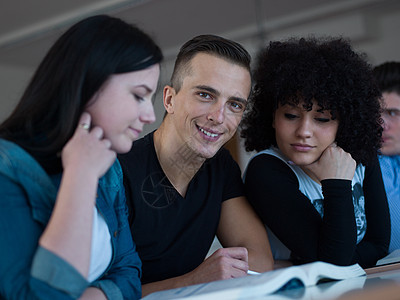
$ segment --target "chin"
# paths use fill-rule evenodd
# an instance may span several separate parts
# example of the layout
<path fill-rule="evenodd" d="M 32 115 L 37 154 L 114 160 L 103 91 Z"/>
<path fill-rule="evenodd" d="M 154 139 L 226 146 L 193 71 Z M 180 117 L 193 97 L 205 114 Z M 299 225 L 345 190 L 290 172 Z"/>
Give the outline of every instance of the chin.
<path fill-rule="evenodd" d="M 295 165 L 300 166 L 306 166 L 311 164 L 317 161 L 319 159 L 317 158 L 300 158 L 296 159 L 296 158 L 293 159 L 289 158 L 289 160 L 293 162 Z"/>
<path fill-rule="evenodd" d="M 196 143 L 193 143 L 191 147 L 194 152 L 201 157 L 207 159 L 212 158 L 219 150 L 222 146 L 220 143 L 208 143 L 201 140 L 196 139 Z"/>
<path fill-rule="evenodd" d="M 217 149 L 210 149 L 208 148 L 206 149 L 202 148 L 204 149 L 199 149 L 197 152 L 199 156 L 205 159 L 209 159 L 215 156 L 216 153 L 218 152 L 219 148 Z"/>
<path fill-rule="evenodd" d="M 203 151 L 199 151 L 197 152 L 200 157 L 206 159 L 212 158 L 216 153 L 217 152 Z"/>
<path fill-rule="evenodd" d="M 391 156 L 400 155 L 400 150 L 398 151 L 397 151 L 390 149 L 383 149 L 382 147 L 381 151 L 382 155 L 387 156 Z"/>
<path fill-rule="evenodd" d="M 115 151 L 118 154 L 123 154 L 129 152 L 131 149 L 133 144 L 131 141 L 130 143 L 118 144 L 114 146 L 111 147 L 111 150 Z"/>

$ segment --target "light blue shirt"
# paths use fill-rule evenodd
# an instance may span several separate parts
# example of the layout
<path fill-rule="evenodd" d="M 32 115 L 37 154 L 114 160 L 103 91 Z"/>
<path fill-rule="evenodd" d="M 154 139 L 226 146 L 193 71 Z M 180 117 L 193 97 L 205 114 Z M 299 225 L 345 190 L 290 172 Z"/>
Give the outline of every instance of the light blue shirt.
<path fill-rule="evenodd" d="M 390 253 L 397 249 L 400 249 L 400 155 L 396 156 L 379 156 L 379 158 L 382 174 L 383 179 L 388 201 L 390 213 L 391 221 L 391 239 L 389 247 L 389 253 Z"/>

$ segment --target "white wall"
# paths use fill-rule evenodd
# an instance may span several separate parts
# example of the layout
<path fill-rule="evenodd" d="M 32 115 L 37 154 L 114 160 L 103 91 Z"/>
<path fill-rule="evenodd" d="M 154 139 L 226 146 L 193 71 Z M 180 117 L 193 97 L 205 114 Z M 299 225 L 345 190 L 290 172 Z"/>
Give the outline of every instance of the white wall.
<path fill-rule="evenodd" d="M 260 45 L 265 45 L 271 40 L 278 40 L 287 38 L 291 36 L 307 36 L 311 34 L 318 36 L 330 35 L 348 37 L 357 51 L 366 53 L 369 62 L 373 65 L 379 64 L 388 60 L 396 60 L 400 61 L 400 40 L 398 37 L 398 30 L 400 27 L 400 4 L 393 7 L 386 7 L 379 9 L 373 8 L 362 11 L 356 10 L 349 12 L 343 12 L 322 17 L 316 11 L 314 16 L 293 15 L 282 19 L 273 20 L 264 24 L 265 29 L 265 37 L 263 41 L 257 38 L 253 28 L 248 28 L 238 31 L 221 33 L 221 35 L 235 40 L 239 42 L 255 57 Z M 171 74 L 176 53 L 179 47 L 178 45 L 175 49 L 166 49 L 166 59 L 161 81 L 163 84 L 167 83 Z M 151 126 L 147 127 L 146 132 L 158 127 L 161 122 L 164 111 L 162 104 L 161 92 L 156 97 L 155 107 L 157 112 L 157 122 Z M 243 141 L 239 141 L 240 143 L 241 154 L 239 164 L 243 172 L 249 159 L 253 153 L 248 153 L 244 150 Z"/>
<path fill-rule="evenodd" d="M 0 122 L 4 120 L 11 112 L 15 106 L 23 91 L 23 89 L 27 84 L 33 71 L 24 69 L 16 68 L 9 67 L 0 65 L 0 88 L 1 94 L 0 99 Z"/>
<path fill-rule="evenodd" d="M 363 12 L 355 11 L 351 13 L 345 13 L 338 16 L 328 17 L 314 21 L 306 22 L 302 24 L 294 26 L 290 26 L 275 30 L 267 34 L 267 41 L 284 39 L 290 36 L 306 36 L 310 34 L 315 34 L 316 36 L 327 35 L 340 35 L 346 38 L 350 38 L 355 50 L 367 54 L 367 59 L 373 66 L 391 60 L 400 61 L 400 41 L 399 37 L 400 21 L 400 9 L 391 10 L 390 8 L 381 11 L 367 11 Z M 244 149 L 242 140 L 240 140 L 241 157 L 239 164 L 243 172 L 247 164 L 249 159 L 254 153 L 247 153 Z M 257 51 L 257 43 L 253 41 L 248 40 L 242 42 L 254 57 Z"/>
<path fill-rule="evenodd" d="M 259 46 L 271 40 L 281 39 L 290 36 L 303 36 L 311 34 L 322 35 L 341 35 L 350 38 L 356 50 L 366 52 L 371 64 L 378 64 L 388 60 L 400 60 L 400 41 L 398 31 L 400 27 L 400 1 L 385 2 L 387 5 L 379 6 L 380 1 L 370 0 L 354 0 L 346 2 L 341 2 L 336 6 L 290 15 L 267 21 L 261 24 L 265 34 L 264 39 L 260 40 L 257 30 L 254 26 L 230 32 L 221 32 L 220 35 L 233 39 L 243 44 L 254 57 Z M 11 111 L 22 92 L 33 70 L 26 70 L 0 65 L 0 89 L 1 93 L 0 112 L 0 123 Z M 157 120 L 154 124 L 145 127 L 144 134 L 158 127 L 162 120 L 164 109 L 162 103 L 162 87 L 169 82 L 169 78 L 172 71 L 173 64 L 180 44 L 170 49 L 163 49 L 166 58 L 162 67 L 160 87 L 155 99 L 155 108 Z M 362 2 L 375 2 L 375 6 L 358 10 L 351 7 L 351 3 Z M 243 170 L 250 155 L 241 147 L 241 159 L 239 163 Z"/>

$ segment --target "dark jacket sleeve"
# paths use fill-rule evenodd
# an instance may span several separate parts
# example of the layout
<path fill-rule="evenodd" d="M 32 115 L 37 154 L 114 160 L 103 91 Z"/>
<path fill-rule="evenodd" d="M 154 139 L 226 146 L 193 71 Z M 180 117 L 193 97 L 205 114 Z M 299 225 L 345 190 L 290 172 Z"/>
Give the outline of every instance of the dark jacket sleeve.
<path fill-rule="evenodd" d="M 357 245 L 356 252 L 353 258 L 353 262 L 357 262 L 364 267 L 370 267 L 376 264 L 376 261 L 387 255 L 390 241 L 390 216 L 386 194 L 383 182 L 379 163 L 377 159 L 366 168 L 366 173 L 363 187 L 365 199 L 365 209 L 367 220 L 367 228 L 366 233 L 362 241 Z"/>

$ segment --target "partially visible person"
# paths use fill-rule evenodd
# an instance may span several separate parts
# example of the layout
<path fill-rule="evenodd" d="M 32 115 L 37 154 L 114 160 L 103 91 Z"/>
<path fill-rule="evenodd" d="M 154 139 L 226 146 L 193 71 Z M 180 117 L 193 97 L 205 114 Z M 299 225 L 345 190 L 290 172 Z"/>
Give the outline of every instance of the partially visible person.
<path fill-rule="evenodd" d="M 131 210 L 130 223 L 133 237 L 143 264 L 143 295 L 156 291 L 216 280 L 245 276 L 249 269 L 260 272 L 269 270 L 274 266 L 265 228 L 244 197 L 240 168 L 223 145 L 234 135 L 241 120 L 251 90 L 250 57 L 246 50 L 238 43 L 213 35 L 202 35 L 193 38 L 182 46 L 177 58 L 170 85 L 164 86 L 163 101 L 167 113 L 160 127 L 155 131 L 135 142 L 131 151 L 127 154 L 119 156 L 123 168 L 128 204 Z M 224 247 L 205 259 L 216 234 Z"/>
<path fill-rule="evenodd" d="M 155 118 L 151 99 L 157 86 L 160 71 L 161 51 L 151 38 L 136 27 L 116 18 L 102 15 L 87 18 L 72 26 L 55 43 L 42 61 L 14 111 L 0 126 L 0 299 L 137 299 L 141 297 L 141 263 L 129 230 L 122 171 L 115 154 L 128 152 L 145 124 L 154 122 Z"/>
<path fill-rule="evenodd" d="M 400 248 L 400 62 L 386 62 L 374 68 L 373 73 L 381 90 L 384 106 L 382 117 L 384 122 L 383 125 L 383 135 L 381 153 L 379 158 L 382 174 L 389 205 L 391 220 L 391 238 L 389 248 L 389 253 Z"/>
<path fill-rule="evenodd" d="M 250 161 L 245 172 L 245 182 L 246 196 L 271 232 L 270 238 L 271 246 L 275 259 L 288 260 L 296 264 L 320 260 L 339 265 L 358 263 L 363 267 L 375 266 L 376 261 L 387 254 L 390 235 L 390 222 L 387 201 L 376 152 L 380 147 L 382 129 L 381 120 L 380 92 L 374 81 L 370 65 L 360 55 L 353 51 L 349 42 L 339 38 L 294 38 L 281 42 L 272 42 L 260 52 L 255 73 L 255 90 L 250 102 L 251 111 L 244 117 L 242 135 L 245 139 L 246 150 L 259 151 Z"/>

